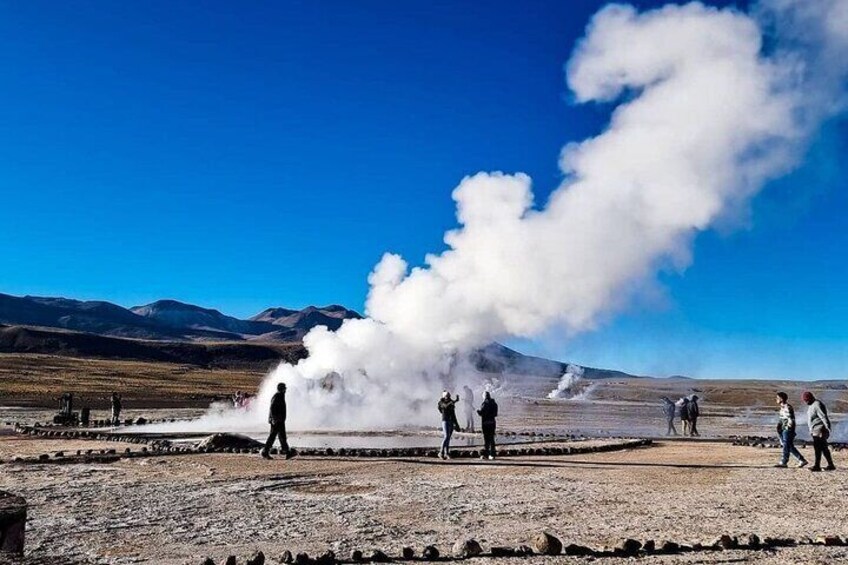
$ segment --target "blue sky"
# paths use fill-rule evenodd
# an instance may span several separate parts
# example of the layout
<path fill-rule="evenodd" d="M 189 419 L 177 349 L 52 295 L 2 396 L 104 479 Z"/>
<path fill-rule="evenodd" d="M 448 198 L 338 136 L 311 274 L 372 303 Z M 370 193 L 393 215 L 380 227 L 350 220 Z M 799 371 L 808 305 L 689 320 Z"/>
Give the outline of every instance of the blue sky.
<path fill-rule="evenodd" d="M 603 1 L 535 2 L 258 2 L 245 7 L 231 2 L 19 2 L 0 5 L 0 227 L 0 292 L 103 299 L 130 306 L 166 297 L 213 307 L 236 316 L 249 316 L 266 307 L 338 303 L 362 309 L 368 273 L 384 251 L 398 252 L 414 263 L 443 248 L 442 233 L 456 224 L 450 191 L 466 175 L 482 170 L 524 171 L 533 177 L 539 202 L 561 181 L 556 158 L 562 145 L 600 132 L 609 108 L 571 105 L 562 67 L 590 17 Z M 695 241 L 694 264 L 683 274 L 661 274 L 665 297 L 657 304 L 639 306 L 570 342 L 554 334 L 520 346 L 527 351 L 631 372 L 727 377 L 846 378 L 848 355 L 845 247 L 846 173 L 838 161 L 848 148 L 847 125 L 832 122 L 811 152 L 806 167 L 766 189 L 753 203 L 749 221 L 728 231 L 705 233 Z"/>

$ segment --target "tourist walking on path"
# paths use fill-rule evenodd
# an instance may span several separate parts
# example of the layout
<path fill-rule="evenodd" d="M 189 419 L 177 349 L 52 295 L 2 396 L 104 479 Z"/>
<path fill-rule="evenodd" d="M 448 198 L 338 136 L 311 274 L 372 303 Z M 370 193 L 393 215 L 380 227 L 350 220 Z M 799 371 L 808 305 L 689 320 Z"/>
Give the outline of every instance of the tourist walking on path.
<path fill-rule="evenodd" d="M 491 396 L 490 392 L 486 391 L 484 394 L 484 399 L 480 409 L 477 411 L 481 419 L 481 425 L 484 438 L 484 449 L 481 459 L 486 459 L 493 460 L 495 457 L 495 443 L 496 421 L 498 414 L 498 405 Z"/>
<path fill-rule="evenodd" d="M 699 407 L 698 403 L 699 397 L 693 394 L 690 398 L 688 405 L 689 411 L 689 434 L 693 437 L 699 437 L 700 435 L 697 428 L 697 421 L 699 417 Z"/>
<path fill-rule="evenodd" d="M 662 397 L 663 407 L 663 411 L 667 424 L 667 428 L 666 435 L 679 435 L 674 425 L 674 422 L 676 414 L 676 407 L 674 402 L 667 397 Z"/>
<path fill-rule="evenodd" d="M 798 467 L 805 467 L 808 463 L 806 460 L 795 446 L 794 442 L 796 435 L 796 422 L 794 410 L 791 404 L 788 403 L 788 397 L 786 393 L 782 392 L 778 392 L 776 397 L 779 408 L 779 423 L 778 428 L 782 445 L 782 455 L 780 463 L 775 467 L 783 468 L 787 467 L 790 454 L 794 456 L 799 462 Z"/>
<path fill-rule="evenodd" d="M 802 394 L 802 400 L 808 405 L 807 420 L 810 433 L 812 437 L 815 457 L 813 466 L 810 470 L 816 472 L 822 470 L 820 466 L 822 454 L 828 464 L 823 470 L 829 471 L 835 470 L 830 450 L 828 444 L 828 438 L 830 437 L 832 428 L 825 405 L 810 392 L 807 391 Z"/>
<path fill-rule="evenodd" d="M 271 459 L 270 451 L 278 437 L 281 447 L 281 452 L 285 454 L 286 459 L 292 458 L 293 453 L 287 442 L 285 423 L 287 415 L 287 410 L 285 397 L 286 391 L 286 387 L 285 383 L 279 383 L 277 387 L 277 391 L 272 398 L 270 406 L 269 415 L 270 433 L 261 454 L 264 459 Z"/>
<path fill-rule="evenodd" d="M 456 415 L 455 408 L 456 403 L 459 399 L 459 396 L 452 400 L 449 391 L 443 391 L 442 396 L 438 404 L 438 409 L 441 415 L 443 438 L 439 457 L 443 459 L 450 459 L 450 444 L 452 433 L 460 430 Z"/>
<path fill-rule="evenodd" d="M 122 397 L 116 393 L 112 393 L 111 400 L 111 417 L 112 425 L 116 426 L 120 424 L 120 416 L 122 409 Z"/>
<path fill-rule="evenodd" d="M 465 431 L 471 433 L 475 433 L 474 416 L 474 398 L 473 391 L 467 385 L 463 387 L 463 402 L 466 421 Z"/>

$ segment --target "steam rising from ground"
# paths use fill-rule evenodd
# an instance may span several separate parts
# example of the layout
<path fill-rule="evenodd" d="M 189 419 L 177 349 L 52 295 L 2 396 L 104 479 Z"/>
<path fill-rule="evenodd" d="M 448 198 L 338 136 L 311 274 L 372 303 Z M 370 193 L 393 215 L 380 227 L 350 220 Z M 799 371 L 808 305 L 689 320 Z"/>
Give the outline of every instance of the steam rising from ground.
<path fill-rule="evenodd" d="M 562 399 L 587 400 L 595 385 L 590 385 L 587 387 L 581 386 L 584 381 L 585 368 L 576 365 L 568 364 L 565 372 L 557 383 L 557 387 L 548 394 L 548 399 Z"/>
<path fill-rule="evenodd" d="M 689 263 L 692 237 L 721 219 L 743 214 L 748 199 L 769 181 L 796 167 L 820 122 L 842 110 L 848 51 L 848 1 L 777 0 L 761 3 L 751 16 L 732 9 L 719 10 L 694 3 L 640 13 L 628 5 L 610 5 L 595 15 L 567 65 L 567 83 L 578 103 L 616 103 L 608 128 L 599 136 L 565 146 L 559 158 L 565 180 L 545 203 L 535 203 L 530 179 L 526 174 L 480 173 L 464 178 L 453 192 L 460 227 L 445 234 L 446 252 L 426 256 L 424 266 L 411 268 L 399 255 L 386 254 L 371 273 L 366 319 L 346 321 L 336 333 L 319 326 L 303 339 L 310 356 L 296 365 L 283 364 L 264 381 L 254 410 L 236 417 L 223 413 L 220 422 L 262 424 L 277 381 L 288 382 L 290 422 L 295 427 L 363 428 L 436 423 L 435 401 L 443 388 L 457 389 L 465 383 L 480 391 L 482 378 L 465 354 L 475 348 L 509 336 L 532 337 L 555 325 L 573 333 L 593 329 L 601 316 L 622 307 L 662 268 L 684 269 Z"/>

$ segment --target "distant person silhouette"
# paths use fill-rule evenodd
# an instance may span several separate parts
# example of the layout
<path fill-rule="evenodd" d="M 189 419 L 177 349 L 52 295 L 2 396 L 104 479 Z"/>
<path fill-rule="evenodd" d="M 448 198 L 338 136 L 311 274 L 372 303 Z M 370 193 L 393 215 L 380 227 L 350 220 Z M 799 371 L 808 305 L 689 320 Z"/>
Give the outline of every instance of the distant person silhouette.
<path fill-rule="evenodd" d="M 697 422 L 699 417 L 699 407 L 698 403 L 699 397 L 693 394 L 690 398 L 688 406 L 689 410 L 689 436 L 698 437 L 700 436 L 697 426 Z"/>
<path fill-rule="evenodd" d="M 827 465 L 824 470 L 829 471 L 835 470 L 835 467 L 828 444 L 828 439 L 831 435 L 832 429 L 826 407 L 820 400 L 816 399 L 811 392 L 807 391 L 802 394 L 802 400 L 808 405 L 807 420 L 810 433 L 812 437 L 815 459 L 810 471 L 817 472 L 822 470 L 820 466 L 822 455 L 826 459 Z"/>
<path fill-rule="evenodd" d="M 662 397 L 663 407 L 663 411 L 667 424 L 667 428 L 666 435 L 679 435 L 674 425 L 674 421 L 676 416 L 676 407 L 674 402 L 667 397 Z"/>
<path fill-rule="evenodd" d="M 270 451 L 273 447 L 275 440 L 279 438 L 281 449 L 287 460 L 293 456 L 293 452 L 290 448 L 287 442 L 285 423 L 287 415 L 286 400 L 285 401 L 286 387 L 285 383 L 279 383 L 277 386 L 277 391 L 272 398 L 269 413 L 270 432 L 264 448 L 261 453 L 261 456 L 266 459 L 271 459 Z"/>
<path fill-rule="evenodd" d="M 684 436 L 690 435 L 690 423 L 689 402 L 689 398 L 683 396 L 677 403 L 679 411 L 680 419 L 682 423 L 682 432 Z"/>
<path fill-rule="evenodd" d="M 481 418 L 481 426 L 484 438 L 484 449 L 481 459 L 486 459 L 493 460 L 496 454 L 495 447 L 496 419 L 498 415 L 498 405 L 487 390 L 484 394 L 484 399 L 480 409 L 477 411 Z"/>
<path fill-rule="evenodd" d="M 122 409 L 122 397 L 116 393 L 112 393 L 111 398 L 111 417 L 112 425 L 115 426 L 119 425 L 120 421 L 120 417 Z"/>

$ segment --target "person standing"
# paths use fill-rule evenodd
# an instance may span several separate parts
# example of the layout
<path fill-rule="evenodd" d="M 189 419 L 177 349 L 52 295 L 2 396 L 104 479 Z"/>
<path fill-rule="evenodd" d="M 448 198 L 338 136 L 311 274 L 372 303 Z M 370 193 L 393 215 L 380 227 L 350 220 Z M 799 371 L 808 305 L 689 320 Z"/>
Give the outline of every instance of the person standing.
<path fill-rule="evenodd" d="M 685 397 L 682 397 L 677 404 L 679 408 L 679 413 L 682 424 L 682 434 L 685 436 L 689 435 L 690 431 L 689 398 Z"/>
<path fill-rule="evenodd" d="M 471 433 L 475 433 L 474 418 L 474 397 L 472 389 L 466 385 L 463 388 L 463 402 L 466 421 L 465 431 Z"/>
<path fill-rule="evenodd" d="M 787 467 L 790 454 L 794 456 L 799 461 L 798 468 L 806 466 L 808 462 L 794 445 L 794 441 L 796 436 L 796 422 L 794 410 L 791 404 L 788 403 L 788 397 L 786 393 L 782 392 L 778 392 L 776 397 L 779 408 L 779 423 L 778 428 L 782 444 L 782 455 L 780 463 L 774 466 L 779 468 L 783 468 Z"/>
<path fill-rule="evenodd" d="M 495 457 L 495 443 L 496 421 L 498 414 L 498 405 L 491 396 L 490 392 L 486 391 L 484 394 L 484 399 L 480 409 L 477 411 L 481 419 L 481 426 L 484 438 L 484 449 L 481 459 L 486 459 L 493 460 Z"/>
<path fill-rule="evenodd" d="M 121 396 L 113 392 L 111 396 L 111 415 L 112 425 L 115 426 L 119 425 L 120 421 L 120 416 L 122 409 L 122 400 Z"/>
<path fill-rule="evenodd" d="M 441 415 L 443 439 L 439 456 L 442 459 L 450 459 L 450 444 L 452 433 L 460 430 L 455 411 L 456 402 L 459 400 L 459 396 L 452 400 L 449 391 L 443 391 L 442 396 L 438 404 L 438 409 Z"/>
<path fill-rule="evenodd" d="M 820 466 L 822 455 L 828 464 L 823 470 L 829 471 L 835 470 L 835 467 L 828 444 L 828 438 L 830 437 L 832 429 L 826 407 L 820 400 L 816 399 L 811 392 L 805 391 L 802 395 L 802 399 L 808 406 L 807 417 L 808 427 L 812 437 L 815 459 L 810 471 L 817 472 L 822 470 Z"/>
<path fill-rule="evenodd" d="M 285 424 L 287 414 L 287 410 L 285 397 L 286 391 L 286 386 L 284 382 L 277 385 L 277 391 L 272 398 L 269 413 L 270 434 L 260 455 L 265 459 L 271 459 L 270 452 L 276 439 L 279 438 L 282 452 L 285 453 L 285 458 L 290 459 L 293 455 L 293 451 L 288 447 Z"/>
<path fill-rule="evenodd" d="M 663 407 L 663 412 L 665 416 L 667 424 L 667 430 L 666 435 L 679 435 L 674 425 L 674 422 L 676 414 L 676 407 L 674 402 L 667 397 L 662 397 Z"/>
<path fill-rule="evenodd" d="M 699 437 L 700 435 L 697 429 L 697 421 L 699 417 L 699 407 L 698 403 L 699 397 L 693 394 L 690 398 L 688 406 L 689 408 L 689 432 L 691 437 Z"/>

